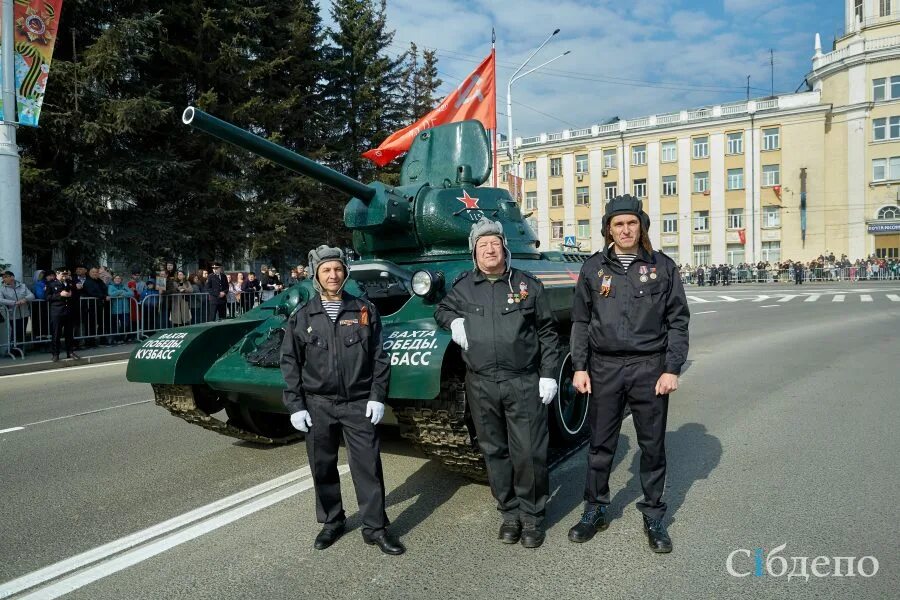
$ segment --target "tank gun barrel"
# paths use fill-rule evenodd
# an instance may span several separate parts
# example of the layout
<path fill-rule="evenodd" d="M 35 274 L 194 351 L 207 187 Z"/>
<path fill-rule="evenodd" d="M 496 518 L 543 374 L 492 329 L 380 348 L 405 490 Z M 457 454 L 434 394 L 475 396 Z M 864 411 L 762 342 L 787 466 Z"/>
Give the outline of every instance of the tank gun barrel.
<path fill-rule="evenodd" d="M 317 180 L 331 187 L 368 203 L 377 193 L 376 189 L 289 150 L 272 142 L 208 114 L 194 107 L 186 107 L 181 120 L 187 125 L 260 156 L 266 158 L 279 165 Z"/>

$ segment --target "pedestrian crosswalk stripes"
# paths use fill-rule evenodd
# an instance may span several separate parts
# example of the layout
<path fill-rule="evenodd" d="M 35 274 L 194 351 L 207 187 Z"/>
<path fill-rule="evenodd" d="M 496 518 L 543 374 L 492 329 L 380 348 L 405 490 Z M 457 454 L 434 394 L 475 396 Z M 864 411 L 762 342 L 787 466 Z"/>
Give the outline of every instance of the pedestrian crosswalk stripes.
<path fill-rule="evenodd" d="M 883 295 L 879 294 L 822 292 L 801 294 L 782 293 L 756 294 L 739 297 L 731 296 L 707 296 L 687 295 L 689 304 L 726 303 L 754 303 L 775 302 L 782 304 L 794 302 L 813 303 L 821 301 L 839 303 L 853 302 L 872 303 L 887 301 L 900 303 L 900 294 L 888 293 Z"/>

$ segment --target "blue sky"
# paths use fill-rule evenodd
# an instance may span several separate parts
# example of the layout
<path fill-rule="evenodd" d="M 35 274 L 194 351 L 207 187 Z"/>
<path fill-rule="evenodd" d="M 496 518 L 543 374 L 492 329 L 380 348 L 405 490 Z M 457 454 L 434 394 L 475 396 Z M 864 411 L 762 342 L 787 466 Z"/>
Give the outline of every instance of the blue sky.
<path fill-rule="evenodd" d="M 516 83 L 513 88 L 515 136 L 527 136 L 588 126 L 613 116 L 628 118 L 743 99 L 747 75 L 751 75 L 751 96 L 762 97 L 770 93 L 769 48 L 775 51 L 775 93 L 790 93 L 797 89 L 810 67 L 816 31 L 821 33 L 825 53 L 830 50 L 833 38 L 843 27 L 844 0 L 581 0 L 388 0 L 389 25 L 396 30 L 394 50 L 401 52 L 410 41 L 437 50 L 444 94 L 454 87 L 490 49 L 490 27 L 497 27 L 499 112 L 504 112 L 507 81 L 518 64 L 557 26 L 562 32 L 534 59 L 534 66 L 568 49 L 573 53 Z M 505 133 L 505 118 L 500 116 L 500 132 Z M 327 12 L 329 0 L 321 0 L 323 13 Z"/>

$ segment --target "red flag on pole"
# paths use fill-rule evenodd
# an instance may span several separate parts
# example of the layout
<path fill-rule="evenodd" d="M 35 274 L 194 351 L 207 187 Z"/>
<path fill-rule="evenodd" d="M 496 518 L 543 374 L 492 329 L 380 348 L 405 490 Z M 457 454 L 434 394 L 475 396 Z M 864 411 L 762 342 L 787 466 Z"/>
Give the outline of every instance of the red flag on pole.
<path fill-rule="evenodd" d="M 738 232 L 739 240 L 742 246 L 746 244 L 746 230 L 744 229 L 739 229 Z"/>
<path fill-rule="evenodd" d="M 361 155 L 379 166 L 384 166 L 400 155 L 409 150 L 415 137 L 424 130 L 443 124 L 473 119 L 481 122 L 485 129 L 496 129 L 495 55 L 493 49 L 491 53 L 475 70 L 467 76 L 459 86 L 441 102 L 439 106 L 416 122 L 388 137 L 378 148 L 366 152 Z"/>
<path fill-rule="evenodd" d="M 509 190 L 512 197 L 516 202 L 521 204 L 522 198 L 523 182 L 522 178 L 518 177 L 510 172 L 511 173 L 507 173 L 508 185 Z"/>

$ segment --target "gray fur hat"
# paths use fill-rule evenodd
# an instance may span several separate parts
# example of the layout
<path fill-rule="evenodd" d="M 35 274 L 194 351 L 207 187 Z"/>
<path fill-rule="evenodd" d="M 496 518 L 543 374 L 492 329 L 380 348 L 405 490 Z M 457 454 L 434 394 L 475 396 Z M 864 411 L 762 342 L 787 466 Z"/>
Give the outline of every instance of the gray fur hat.
<path fill-rule="evenodd" d="M 510 266 L 511 256 L 501 222 L 493 221 L 485 217 L 483 217 L 472 225 L 469 236 L 469 249 L 472 254 L 473 262 L 476 269 L 478 268 L 475 252 L 476 245 L 479 239 L 486 236 L 496 236 L 500 238 L 504 248 L 506 268 L 508 270 Z"/>
<path fill-rule="evenodd" d="M 349 276 L 349 268 L 345 258 L 344 253 L 340 248 L 332 247 L 326 245 L 322 245 L 310 251 L 308 255 L 308 262 L 310 269 L 314 288 L 321 293 L 322 289 L 318 279 L 318 268 L 323 263 L 337 260 L 344 266 L 345 275 Z"/>

